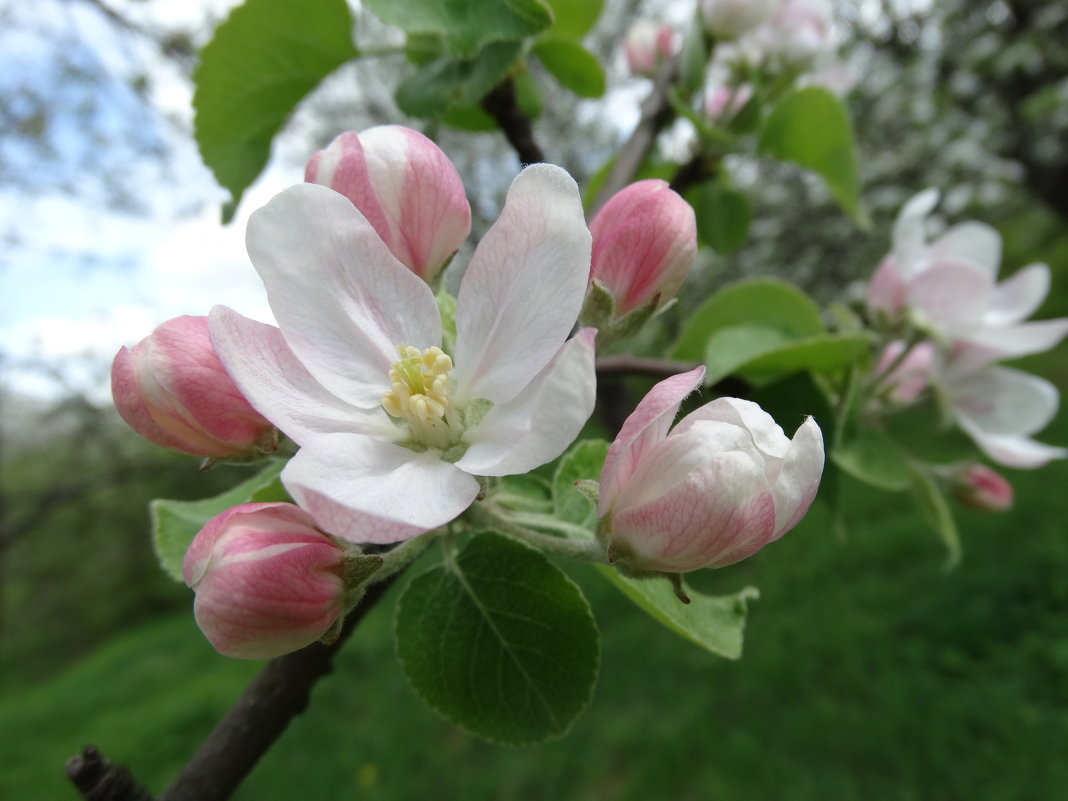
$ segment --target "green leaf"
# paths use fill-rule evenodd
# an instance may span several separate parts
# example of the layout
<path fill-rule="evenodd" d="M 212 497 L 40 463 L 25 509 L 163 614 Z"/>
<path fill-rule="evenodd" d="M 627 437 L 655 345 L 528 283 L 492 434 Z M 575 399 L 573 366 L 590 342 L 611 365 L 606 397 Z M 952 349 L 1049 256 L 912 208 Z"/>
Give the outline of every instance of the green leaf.
<path fill-rule="evenodd" d="M 457 557 L 447 554 L 445 563 L 413 579 L 399 601 L 396 618 L 397 651 L 404 672 L 417 692 L 444 717 L 474 734 L 494 742 L 515 745 L 534 743 L 564 735 L 591 697 L 599 662 L 598 636 L 591 610 L 579 588 L 541 553 L 496 533 L 477 534 Z"/>
<path fill-rule="evenodd" d="M 500 42 L 487 47 L 473 59 L 467 60 L 440 58 L 422 65 L 399 85 L 395 93 L 395 99 L 401 111 L 412 116 L 428 118 L 443 114 L 450 107 L 472 107 L 477 105 L 505 76 L 519 54 L 519 44 L 512 42 Z"/>
<path fill-rule="evenodd" d="M 833 462 L 842 470 L 857 479 L 872 486 L 889 491 L 902 491 L 908 489 L 914 481 L 907 457 L 897 443 L 884 432 L 876 429 L 863 428 L 851 435 L 843 435 L 844 441 L 838 444 L 830 454 Z"/>
<path fill-rule="evenodd" d="M 819 87 L 808 87 L 787 95 L 777 104 L 765 121 L 760 135 L 759 150 L 779 160 L 791 161 L 820 175 L 837 201 L 862 229 L 868 229 L 869 221 L 860 201 L 857 163 L 851 125 L 844 106 L 831 92 Z"/>
<path fill-rule="evenodd" d="M 552 12 L 542 0 L 365 0 L 364 5 L 383 21 L 400 28 L 409 34 L 442 34 L 449 51 L 462 58 L 471 58 L 488 44 L 504 41 L 517 42 L 548 29 L 553 23 Z"/>
<path fill-rule="evenodd" d="M 773 279 L 757 279 L 728 286 L 712 296 L 687 321 L 676 343 L 672 356 L 681 360 L 699 360 L 705 357 L 707 343 L 712 335 L 720 329 L 742 326 L 758 327 L 782 333 L 781 342 L 823 334 L 825 329 L 817 306 L 805 293 L 789 284 Z"/>
<path fill-rule="evenodd" d="M 870 338 L 865 334 L 844 335 L 826 334 L 785 342 L 781 331 L 754 326 L 737 326 L 717 331 L 708 341 L 705 361 L 707 368 L 705 383 L 711 384 L 730 374 L 737 373 L 756 386 L 762 386 L 784 376 L 803 370 L 813 370 L 819 372 L 836 372 L 865 356 L 870 348 Z"/>
<path fill-rule="evenodd" d="M 703 185 L 697 197 L 696 214 L 697 230 L 700 240 L 722 255 L 729 255 L 738 249 L 746 240 L 752 215 L 751 207 L 747 196 L 742 192 L 719 181 L 709 181 Z"/>
<path fill-rule="evenodd" d="M 579 39 L 586 35 L 596 22 L 603 10 L 604 0 L 546 0 L 554 13 L 555 22 L 552 28 L 553 32 Z"/>
<path fill-rule="evenodd" d="M 697 10 L 693 20 L 686 30 L 681 51 L 679 57 L 679 87 L 689 95 L 695 92 L 704 84 L 709 55 L 705 32 L 700 17 L 700 11 Z"/>
<path fill-rule="evenodd" d="M 573 445 L 561 459 L 553 476 L 553 510 L 555 515 L 562 520 L 591 528 L 595 526 L 597 518 L 597 511 L 587 498 L 576 489 L 574 483 L 580 480 L 599 480 L 601 470 L 610 444 L 603 440 L 592 439 L 581 441 Z"/>
<path fill-rule="evenodd" d="M 156 499 L 149 504 L 154 546 L 157 557 L 164 571 L 177 581 L 182 581 L 182 563 L 185 553 L 195 536 L 208 520 L 229 508 L 246 503 L 258 503 L 291 500 L 280 483 L 279 475 L 287 461 L 273 458 L 260 472 L 229 490 L 211 498 L 195 501 L 184 501 Z"/>
<path fill-rule="evenodd" d="M 577 40 L 557 35 L 550 35 L 540 39 L 534 46 L 533 50 L 548 72 L 564 87 L 580 97 L 587 98 L 601 97 L 604 93 L 606 86 L 605 74 L 597 58 L 587 51 Z"/>
<path fill-rule="evenodd" d="M 919 465 L 911 464 L 910 469 L 913 482 L 913 489 L 925 518 L 945 547 L 947 552 L 944 568 L 947 572 L 957 567 L 961 559 L 962 552 L 959 533 L 949 505 L 942 490 L 928 471 Z"/>
<path fill-rule="evenodd" d="M 747 587 L 735 594 L 724 596 L 705 596 L 688 587 L 684 590 L 692 602 L 684 605 L 676 596 L 670 582 L 665 578 L 632 579 L 623 576 L 614 568 L 597 564 L 598 570 L 641 608 L 656 620 L 682 637 L 715 654 L 730 659 L 737 659 L 741 656 L 748 601 L 759 599 L 759 591 L 754 587 Z"/>
<path fill-rule="evenodd" d="M 194 73 L 195 137 L 205 164 L 212 170 L 218 183 L 231 192 L 231 200 L 223 207 L 223 222 L 230 222 L 245 189 L 255 180 L 267 162 L 273 138 L 296 105 L 329 73 L 358 55 L 351 36 L 353 22 L 346 0 L 246 0 L 218 27 L 211 41 L 201 51 L 199 65 Z"/>

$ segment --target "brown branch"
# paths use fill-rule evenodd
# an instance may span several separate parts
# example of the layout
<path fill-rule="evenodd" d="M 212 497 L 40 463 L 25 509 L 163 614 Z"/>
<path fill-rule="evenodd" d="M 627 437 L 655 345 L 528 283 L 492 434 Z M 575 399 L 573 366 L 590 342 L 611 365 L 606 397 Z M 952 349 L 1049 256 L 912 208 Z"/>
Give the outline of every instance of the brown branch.
<path fill-rule="evenodd" d="M 492 116 L 517 154 L 522 164 L 540 163 L 546 160 L 542 150 L 535 140 L 530 120 L 518 105 L 513 79 L 508 78 L 492 90 L 482 101 L 482 108 Z"/>
<path fill-rule="evenodd" d="M 663 64 L 656 76 L 653 87 L 641 105 L 641 117 L 635 129 L 620 151 L 613 166 L 590 208 L 589 215 L 591 219 L 608 199 L 631 182 L 653 145 L 658 134 L 675 117 L 668 98 L 668 93 L 678 74 L 678 59 L 670 59 Z"/>
<path fill-rule="evenodd" d="M 223 801 L 229 797 L 294 718 L 306 709 L 315 683 L 331 671 L 333 660 L 337 652 L 365 615 L 377 604 L 396 577 L 370 587 L 360 604 L 348 616 L 338 639 L 330 645 L 315 644 L 269 661 L 215 727 L 158 801 Z M 67 773 L 85 801 L 153 801 L 152 797 L 130 776 L 126 767 L 108 762 L 91 746 L 68 762 Z"/>

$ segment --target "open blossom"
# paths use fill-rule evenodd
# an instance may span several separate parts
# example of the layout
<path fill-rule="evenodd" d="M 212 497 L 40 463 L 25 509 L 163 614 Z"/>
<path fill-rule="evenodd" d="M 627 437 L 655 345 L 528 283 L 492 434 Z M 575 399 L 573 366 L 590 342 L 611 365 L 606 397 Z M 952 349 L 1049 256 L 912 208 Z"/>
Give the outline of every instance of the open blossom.
<path fill-rule="evenodd" d="M 907 312 L 917 324 L 926 327 L 954 348 L 953 361 L 971 366 L 1048 350 L 1068 334 L 1068 319 L 1023 322 L 1040 306 L 1050 287 L 1050 270 L 1044 263 L 1027 266 L 999 284 L 996 280 L 1001 254 L 1001 238 L 993 228 L 974 221 L 956 225 L 929 244 L 926 239 L 925 221 L 939 199 L 937 191 L 929 189 L 910 199 L 901 210 L 893 230 L 893 251 L 881 262 L 869 286 L 868 305 L 872 311 L 896 320 Z"/>
<path fill-rule="evenodd" d="M 629 417 L 609 450 L 601 475 L 598 514 L 612 551 L 637 570 L 685 572 L 704 567 L 721 567 L 742 560 L 793 528 L 805 514 L 817 491 L 824 464 L 823 436 L 813 418 L 807 418 L 791 440 L 758 404 L 734 398 L 719 398 L 697 409 L 668 431 L 683 399 L 700 384 L 705 369 L 701 367 L 657 383 Z"/>
<path fill-rule="evenodd" d="M 329 532 L 353 541 L 385 543 L 402 540 L 449 522 L 469 506 L 480 490 L 476 477 L 524 473 L 558 456 L 577 434 L 593 409 L 595 390 L 593 330 L 585 329 L 569 340 L 588 279 L 591 244 L 575 182 L 559 167 L 541 164 L 528 167 L 513 182 L 500 218 L 482 239 L 464 276 L 456 303 L 454 336 L 445 336 L 435 297 L 427 284 L 394 258 L 365 217 L 340 194 L 311 183 L 288 188 L 250 218 L 246 239 L 250 257 L 264 282 L 279 328 L 256 323 L 223 306 L 212 310 L 212 337 L 221 358 L 247 397 L 301 448 L 282 473 L 282 481 L 293 498 Z"/>
<path fill-rule="evenodd" d="M 255 503 L 231 508 L 211 519 L 195 537 L 183 561 L 183 579 L 195 591 L 194 614 L 201 631 L 221 654 L 240 658 L 270 658 L 302 648 L 321 638 L 343 611 L 346 591 L 344 576 L 344 550 L 318 530 L 309 514 L 288 503 Z"/>
<path fill-rule="evenodd" d="M 467 237 L 471 226 L 471 215 L 461 179 L 453 164 L 436 144 L 419 132 L 401 126 L 389 125 L 340 134 L 327 148 L 314 154 L 307 164 L 304 177 L 307 181 L 327 186 L 344 195 L 353 203 L 387 245 L 395 257 L 430 284 Z"/>
<path fill-rule="evenodd" d="M 669 25 L 648 20 L 639 20 L 630 27 L 624 39 L 624 52 L 628 67 L 632 75 L 648 77 L 652 76 L 661 62 L 674 56 L 676 36 L 675 32 Z"/>
<path fill-rule="evenodd" d="M 768 20 L 783 0 L 700 0 L 700 13 L 705 29 L 717 37 L 727 40 L 734 39 L 750 31 Z"/>
<path fill-rule="evenodd" d="M 124 420 L 140 434 L 154 443 L 183 453 L 216 458 L 244 457 L 275 450 L 277 435 L 272 424 L 254 409 L 242 395 L 223 367 L 211 344 L 207 317 L 181 316 L 165 322 L 132 349 L 122 347 L 114 359 L 111 373 L 112 393 L 117 410 Z"/>
<path fill-rule="evenodd" d="M 1059 393 L 1054 385 L 1042 378 L 1011 368 L 996 366 L 988 366 L 975 369 L 959 364 L 952 364 L 940 375 L 940 384 L 956 422 L 991 460 L 1005 466 L 1019 468 L 1038 468 L 1055 459 L 1068 457 L 1068 449 L 1042 444 L 1030 437 L 1045 427 L 1055 416 L 1059 403 Z"/>
<path fill-rule="evenodd" d="M 589 224 L 593 239 L 590 281 L 605 289 L 613 298 L 614 314 L 620 316 L 651 303 L 659 307 L 674 297 L 693 265 L 697 250 L 695 215 L 691 206 L 669 187 L 667 182 L 657 178 L 634 182 L 611 197 Z"/>
<path fill-rule="evenodd" d="M 775 11 L 766 23 L 753 32 L 754 46 L 763 52 L 764 59 L 777 66 L 786 68 L 805 69 L 812 67 L 820 57 L 831 50 L 831 28 L 832 10 L 827 0 L 779 0 Z"/>

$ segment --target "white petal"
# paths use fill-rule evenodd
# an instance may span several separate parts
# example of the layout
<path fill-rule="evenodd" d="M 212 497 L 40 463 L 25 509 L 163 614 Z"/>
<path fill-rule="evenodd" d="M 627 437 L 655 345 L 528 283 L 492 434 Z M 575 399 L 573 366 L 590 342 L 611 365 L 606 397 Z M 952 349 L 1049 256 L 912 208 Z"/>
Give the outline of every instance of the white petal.
<path fill-rule="evenodd" d="M 962 337 L 980 326 L 983 314 L 989 305 L 993 286 L 993 278 L 971 262 L 942 260 L 934 263 L 911 281 L 908 288 L 908 305 L 918 317 L 918 322 L 948 337 Z"/>
<path fill-rule="evenodd" d="M 814 419 L 810 417 L 797 429 L 777 480 L 771 488 L 775 503 L 776 524 L 774 538 L 780 537 L 798 523 L 807 511 L 817 493 L 822 475 L 825 458 L 822 434 Z"/>
<path fill-rule="evenodd" d="M 1052 460 L 1068 457 L 1068 449 L 1043 444 L 1027 437 L 1002 435 L 991 435 L 967 425 L 962 422 L 962 426 L 988 457 L 999 464 L 1009 467 L 1023 469 L 1033 469 L 1045 466 Z"/>
<path fill-rule="evenodd" d="M 672 376 L 656 384 L 627 418 L 609 449 L 601 472 L 598 514 L 603 517 L 614 505 L 618 484 L 627 481 L 643 460 L 647 452 L 665 439 L 683 400 L 699 386 L 706 370 L 702 366 L 688 372 Z"/>
<path fill-rule="evenodd" d="M 1038 321 L 1014 325 L 985 327 L 968 335 L 966 339 L 967 343 L 981 349 L 986 362 L 1023 356 L 1043 352 L 1053 348 L 1068 335 L 1068 317 L 1059 319 Z"/>
<path fill-rule="evenodd" d="M 590 269 L 591 243 L 576 183 L 565 171 L 552 165 L 540 164 L 527 167 L 513 182 L 500 218 L 482 239 L 463 278 L 457 301 L 457 336 L 455 358 L 459 402 L 481 397 L 502 404 L 514 398 L 547 364 L 571 332 L 583 301 Z"/>
<path fill-rule="evenodd" d="M 468 431 L 465 438 L 471 445 L 456 466 L 474 475 L 497 476 L 525 473 L 557 457 L 574 441 L 592 412 L 596 397 L 596 378 L 594 362 L 594 329 L 586 328 L 562 346 L 556 357 L 528 386 L 524 392 L 510 402 L 493 407 L 479 425 Z"/>
<path fill-rule="evenodd" d="M 991 304 L 983 319 L 984 325 L 1005 325 L 1020 322 L 1032 315 L 1039 307 L 1049 291 L 1051 281 L 1050 270 L 1046 264 L 1033 264 L 1020 270 L 995 287 Z"/>
<path fill-rule="evenodd" d="M 301 444 L 316 434 L 347 432 L 386 435 L 392 427 L 382 410 L 368 410 L 355 407 L 338 398 L 318 383 L 295 357 L 277 328 L 248 319 L 226 307 L 217 306 L 212 310 L 210 322 L 213 348 L 248 402 L 296 443 Z"/>
<path fill-rule="evenodd" d="M 969 374 L 947 376 L 946 390 L 958 420 L 969 432 L 978 431 L 991 435 L 1030 435 L 1042 429 L 1053 419 L 1059 404 L 1059 394 L 1055 386 L 1046 380 L 1019 370 L 1003 367 L 992 367 Z"/>
<path fill-rule="evenodd" d="M 477 480 L 442 459 L 433 451 L 417 453 L 377 438 L 351 434 L 336 434 L 311 439 L 287 465 L 281 476 L 286 488 L 301 507 L 308 511 L 327 532 L 354 542 L 389 543 L 404 540 L 453 520 L 472 503 L 479 490 Z"/>
<path fill-rule="evenodd" d="M 685 417 L 677 427 L 676 433 L 682 433 L 698 422 L 708 420 L 727 422 L 748 430 L 756 445 L 763 454 L 782 459 L 790 451 L 791 443 L 775 420 L 757 404 L 751 401 L 723 396 L 704 405 Z"/>
<path fill-rule="evenodd" d="M 433 295 L 425 283 L 395 259 L 367 221 L 346 197 L 318 184 L 302 184 L 288 188 L 251 216 L 246 237 L 248 252 L 267 289 L 268 299 L 288 344 L 310 373 L 333 393 L 355 404 L 369 408 L 377 406 L 388 387 L 388 368 L 397 358 L 396 346 L 401 344 L 424 348 L 440 344 L 440 320 Z"/>
<path fill-rule="evenodd" d="M 935 260 L 947 259 L 965 261 L 973 264 L 985 271 L 992 279 L 997 277 L 1001 255 L 1001 238 L 997 231 L 988 225 L 972 221 L 952 226 L 931 244 L 931 256 Z"/>
<path fill-rule="evenodd" d="M 927 217 L 937 204 L 939 197 L 939 192 L 931 187 L 913 196 L 901 209 L 895 222 L 893 230 L 893 256 L 899 273 L 906 279 L 910 278 L 918 272 L 921 255 L 925 246 L 926 238 L 925 226 Z"/>

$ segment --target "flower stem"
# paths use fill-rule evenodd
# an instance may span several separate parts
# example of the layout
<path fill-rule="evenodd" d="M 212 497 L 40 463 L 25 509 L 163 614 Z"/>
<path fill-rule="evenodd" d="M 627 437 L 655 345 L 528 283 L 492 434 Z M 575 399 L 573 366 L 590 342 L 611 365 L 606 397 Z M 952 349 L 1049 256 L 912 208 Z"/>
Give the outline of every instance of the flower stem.
<path fill-rule="evenodd" d="M 583 527 L 562 521 L 550 516 L 536 513 L 519 513 L 496 509 L 488 504 L 477 504 L 469 510 L 476 521 L 491 526 L 501 533 L 512 537 L 544 552 L 581 560 L 609 564 L 607 553 L 602 545 Z M 527 526 L 536 526 L 560 532 L 564 536 L 556 536 L 536 531 Z"/>

